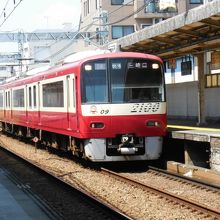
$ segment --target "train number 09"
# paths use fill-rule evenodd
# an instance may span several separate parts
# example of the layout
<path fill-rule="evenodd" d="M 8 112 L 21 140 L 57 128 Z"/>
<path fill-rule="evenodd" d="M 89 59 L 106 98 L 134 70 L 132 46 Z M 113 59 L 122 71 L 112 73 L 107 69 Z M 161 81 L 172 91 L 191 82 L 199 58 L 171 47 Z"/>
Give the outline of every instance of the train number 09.
<path fill-rule="evenodd" d="M 109 112 L 109 110 L 107 109 L 102 109 L 100 112 L 100 114 L 108 114 Z"/>

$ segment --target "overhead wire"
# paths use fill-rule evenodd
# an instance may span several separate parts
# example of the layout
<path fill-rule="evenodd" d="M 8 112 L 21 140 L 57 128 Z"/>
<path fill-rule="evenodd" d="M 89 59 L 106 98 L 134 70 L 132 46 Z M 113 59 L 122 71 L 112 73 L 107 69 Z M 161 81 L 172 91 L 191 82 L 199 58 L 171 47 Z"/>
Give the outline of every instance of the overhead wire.
<path fill-rule="evenodd" d="M 145 8 L 148 4 L 149 3 L 146 3 L 143 5 L 135 11 L 130 14 L 127 16 L 114 22 L 105 24 L 104 25 L 100 24 L 98 25 L 94 24 L 94 21 L 87 25 L 87 26 L 92 25 L 99 26 L 103 26 L 116 24 L 127 19 L 132 16 L 138 13 Z M 71 46 L 75 39 L 74 39 L 70 42 L 60 50 L 57 52 L 47 57 L 46 59 L 49 59 L 55 56 L 60 54 L 61 53 L 70 46 Z M 134 1 L 135 0 L 133 0 L 129 2 L 120 7 L 121 8 L 125 6 Z M 112 11 L 107 14 L 111 14 L 120 9 L 118 8 Z M 84 27 L 79 29 L 78 35 L 79 33 L 80 35 L 80 30 L 85 28 L 86 26 Z M 96 46 L 98 47 L 97 44 Z"/>
<path fill-rule="evenodd" d="M 85 40 L 85 37 L 83 36 L 81 31 L 86 28 L 94 25 L 95 26 L 107 26 L 111 25 L 116 24 L 125 20 L 141 11 L 147 4 L 146 2 L 144 5 L 137 9 L 137 10 L 126 16 L 125 17 L 111 23 L 101 24 L 95 24 L 95 21 L 93 21 L 87 25 L 83 27 L 79 28 L 75 35 L 74 35 L 72 40 L 66 45 L 58 51 L 55 53 L 51 55 L 44 59 L 49 59 L 55 56 L 60 54 L 61 53 L 74 43 L 75 39 L 78 34 L 82 34 L 81 35 Z M 132 0 L 124 4 L 116 9 L 108 13 L 107 12 L 107 17 L 108 16 L 114 13 L 124 7 L 135 1 L 133 0 Z M 5 17 L 4 21 L 0 24 L 0 28 L 11 15 L 14 11 L 20 4 L 23 1 L 21 0 L 20 1 L 17 5 L 15 5 L 13 10 L 9 13 L 9 15 Z M 5 10 L 10 0 L 7 0 L 7 1 L 3 10 L 0 16 L 0 19 Z M 50 47 L 58 43 L 57 41 L 49 45 Z M 37 53 L 41 52 L 39 51 L 39 49 Z M 71 31 L 70 29 L 69 33 Z M 96 46 L 98 47 L 97 44 Z"/>
<path fill-rule="evenodd" d="M 131 4 L 131 3 L 135 1 L 133 0 L 130 1 L 125 4 L 124 4 L 108 13 L 107 12 L 108 16 L 114 13 L 124 7 Z M 96 21 L 92 21 L 92 22 L 83 27 L 82 27 L 78 29 L 78 33 L 79 35 L 81 31 L 86 28 L 90 27 L 94 25 L 94 26 L 98 26 L 100 25 L 96 25 L 95 22 Z M 65 49 L 64 50 L 62 49 L 59 51 L 63 52 L 66 48 L 67 50 L 68 46 L 72 46 L 71 45 L 75 40 L 76 39 L 74 38 L 70 41 L 72 42 L 67 42 L 69 43 L 65 46 L 64 47 Z M 55 56 L 58 55 L 57 52 L 56 53 L 51 55 L 52 56 L 47 57 L 47 59 L 51 59 L 50 58 Z M 58 43 L 59 42 L 55 42 L 49 45 L 50 47 Z M 40 52 L 40 50 L 38 50 L 35 54 L 41 53 Z M 97 48 L 99 46 L 95 44 L 94 44 Z M 84 38 L 84 37 L 82 34 L 81 36 Z M 88 19 L 87 17 L 85 20 Z M 76 37 L 78 35 L 74 36 Z M 90 16 L 91 18 L 91 15 Z"/>
<path fill-rule="evenodd" d="M 11 15 L 20 4 L 22 1 L 23 0 L 20 0 L 17 5 L 14 5 L 14 7 L 10 13 L 6 16 L 5 12 L 5 8 L 3 10 L 1 14 L 1 17 L 3 13 L 4 15 L 4 19 L 2 23 L 0 24 L 0 28 L 2 26 Z M 8 7 L 7 6 L 8 2 L 10 1 L 8 0 L 5 7 Z"/>
<path fill-rule="evenodd" d="M 2 16 L 5 12 L 5 10 L 10 0 L 7 0 L 7 1 L 4 7 L 3 8 L 3 9 L 1 13 L 0 18 L 2 17 Z"/>

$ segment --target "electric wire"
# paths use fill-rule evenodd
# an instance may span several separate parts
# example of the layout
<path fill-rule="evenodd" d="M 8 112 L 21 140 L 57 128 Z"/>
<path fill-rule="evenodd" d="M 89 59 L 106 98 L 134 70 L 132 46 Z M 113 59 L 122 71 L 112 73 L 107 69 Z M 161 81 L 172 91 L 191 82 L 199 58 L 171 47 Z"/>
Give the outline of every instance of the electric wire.
<path fill-rule="evenodd" d="M 14 6 L 14 8 L 12 10 L 6 17 L 5 16 L 3 22 L 0 25 L 1 28 L 3 24 L 6 22 L 7 19 L 11 16 L 11 15 L 20 4 L 22 2 L 22 0 L 20 0 L 18 4 Z M 4 13 L 4 9 L 3 9 L 3 13 Z M 6 3 L 6 6 L 8 2 Z M 9 0 L 8 0 L 9 1 Z"/>
<path fill-rule="evenodd" d="M 4 7 L 3 8 L 2 12 L 0 16 L 1 19 L 2 16 L 5 12 L 5 10 L 10 0 L 7 0 L 7 1 Z"/>
<path fill-rule="evenodd" d="M 85 40 L 85 37 L 80 33 L 80 32 L 86 28 L 88 28 L 94 25 L 95 26 L 103 26 L 101 25 L 95 24 L 95 21 L 92 21 L 92 22 L 85 26 L 78 29 L 78 34 L 81 34 L 81 35 Z M 114 13 L 120 9 L 132 3 L 133 2 L 135 1 L 133 0 L 130 1 L 125 4 L 124 4 L 116 9 L 115 9 L 110 12 L 106 14 L 109 15 L 110 15 Z M 69 41 L 68 44 L 64 46 L 65 49 L 58 50 L 60 51 L 60 53 L 61 53 L 70 46 L 71 46 L 73 42 L 74 44 L 75 38 L 73 38 L 70 43 Z M 46 59 L 49 59 L 59 54 L 59 53 L 58 54 L 57 52 L 47 57 Z M 50 46 L 50 47 L 58 43 L 59 42 L 55 42 L 48 46 Z M 98 48 L 100 47 L 92 42 L 93 46 L 94 45 Z M 36 54 L 40 53 L 39 49 L 35 54 L 36 56 Z M 75 37 L 77 36 L 76 34 Z M 130 16 L 132 16 L 131 14 Z M 111 25 L 110 23 L 109 25 Z M 90 16 L 91 18 L 91 15 Z"/>
<path fill-rule="evenodd" d="M 118 23 L 125 20 L 134 15 L 138 13 L 145 8 L 148 3 L 146 3 L 143 5 L 135 11 L 127 16 L 117 21 L 110 23 L 104 24 L 106 25 L 102 25 L 100 24 L 96 26 L 104 26 L 109 25 L 107 26 L 112 25 Z M 75 37 L 74 39 L 62 48 L 62 49 L 51 55 L 46 58 L 47 59 L 53 58 L 53 57 L 58 55 L 68 48 L 68 47 L 72 45 L 72 44 L 75 40 Z M 99 45 L 94 45 L 97 47 L 101 46 L 102 45 L 97 46 Z M 132 2 L 133 0 L 129 2 L 126 5 Z M 112 13 L 116 11 L 115 9 L 114 11 L 110 12 Z M 121 5 L 120 9 L 122 7 Z M 88 24 L 91 25 L 91 24 L 92 23 Z M 95 25 L 97 24 L 92 24 Z M 81 29 L 78 30 L 80 31 Z M 125 6 L 124 4 L 123 6 Z M 79 33 L 81 32 L 77 32 Z M 76 35 L 77 37 L 77 34 Z"/>
<path fill-rule="evenodd" d="M 115 24 L 116 24 L 125 20 L 141 11 L 148 3 L 145 3 L 145 4 L 132 13 L 123 18 L 120 19 L 111 23 L 103 24 L 95 24 L 95 21 L 94 21 L 83 27 L 79 28 L 75 35 L 74 35 L 72 40 L 62 48 L 60 50 L 44 59 L 44 60 L 52 58 L 57 55 L 58 55 L 64 51 L 75 42 L 75 38 L 76 38 L 78 34 L 82 34 L 80 35 L 85 39 L 91 39 L 89 38 L 85 38 L 82 33 L 81 31 L 86 28 L 88 28 L 94 25 L 95 26 L 109 26 Z M 124 4 L 116 9 L 108 13 L 107 12 L 107 17 L 108 16 L 114 13 L 124 7 L 135 1 L 133 0 L 132 0 Z M 14 8 L 11 12 L 0 25 L 0 28 L 4 23 L 10 16 L 17 7 L 22 1 L 23 0 L 20 0 L 20 1 Z M 60 40 L 49 45 L 50 47 L 58 43 Z M 10 0 L 8 0 L 5 6 L 6 8 L 9 1 Z M 35 54 L 35 55 L 41 51 L 38 50 Z M 0 18 L 4 12 L 4 10 L 3 10 L 1 15 Z M 97 48 L 99 46 L 95 44 L 94 44 Z"/>

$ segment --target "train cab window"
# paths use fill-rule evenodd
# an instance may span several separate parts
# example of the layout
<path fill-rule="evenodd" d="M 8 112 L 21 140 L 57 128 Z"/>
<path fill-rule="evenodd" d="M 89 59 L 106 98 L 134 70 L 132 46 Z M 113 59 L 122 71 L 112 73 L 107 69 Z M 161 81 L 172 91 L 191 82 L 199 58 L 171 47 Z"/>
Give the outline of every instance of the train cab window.
<path fill-rule="evenodd" d="M 4 106 L 3 96 L 3 92 L 0 92 L 0 108 L 3 108 Z"/>
<path fill-rule="evenodd" d="M 107 67 L 106 60 L 95 60 L 97 61 L 89 62 L 83 65 L 82 70 L 82 102 L 85 103 L 107 103 L 108 101 L 108 88 Z"/>
<path fill-rule="evenodd" d="M 43 107 L 64 107 L 64 90 L 63 81 L 58 81 L 56 82 L 43 84 Z"/>
<path fill-rule="evenodd" d="M 20 89 L 13 90 L 13 107 L 23 107 L 25 106 L 24 99 L 24 88 Z"/>
<path fill-rule="evenodd" d="M 123 59 L 112 59 L 110 62 L 111 87 L 112 98 L 112 102 L 115 103 L 140 102 L 154 102 L 163 101 L 164 97 L 163 72 L 162 68 L 160 64 L 151 60 L 141 59 Z"/>

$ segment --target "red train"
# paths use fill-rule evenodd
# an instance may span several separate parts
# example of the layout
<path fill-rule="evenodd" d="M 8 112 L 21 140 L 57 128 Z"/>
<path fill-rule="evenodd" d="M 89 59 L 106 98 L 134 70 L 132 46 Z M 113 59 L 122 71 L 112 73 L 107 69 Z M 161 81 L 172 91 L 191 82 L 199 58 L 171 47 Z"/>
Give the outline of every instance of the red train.
<path fill-rule="evenodd" d="M 0 127 L 3 131 L 11 133 L 17 136 L 28 137 L 39 141 L 47 146 L 67 151 L 72 151 L 73 154 L 94 161 L 116 161 L 139 160 L 151 160 L 159 158 L 162 150 L 162 138 L 166 133 L 166 111 L 165 88 L 163 66 L 161 59 L 155 56 L 140 53 L 126 52 L 120 52 L 118 53 L 101 53 L 97 55 L 89 55 L 85 58 L 76 59 L 70 63 L 55 67 L 43 72 L 0 85 Z"/>

